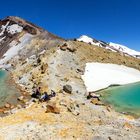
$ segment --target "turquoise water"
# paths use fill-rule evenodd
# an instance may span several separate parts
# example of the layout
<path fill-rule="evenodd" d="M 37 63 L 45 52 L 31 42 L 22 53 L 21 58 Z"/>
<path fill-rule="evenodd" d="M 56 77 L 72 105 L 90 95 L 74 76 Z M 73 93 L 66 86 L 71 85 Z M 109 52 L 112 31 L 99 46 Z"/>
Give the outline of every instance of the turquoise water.
<path fill-rule="evenodd" d="M 101 97 L 102 101 L 113 106 L 114 107 L 116 111 L 123 112 L 137 116 L 140 116 L 140 83 L 136 83 L 134 84 L 130 84 L 123 86 L 118 86 L 109 88 L 100 92 L 100 94 L 104 95 Z"/>
<path fill-rule="evenodd" d="M 12 83 L 9 83 L 7 82 L 9 74 L 5 71 L 0 70 L 0 107 L 5 105 L 5 103 L 8 103 L 6 102 L 13 104 L 15 104 L 17 101 L 17 97 L 20 96 L 20 93 Z"/>

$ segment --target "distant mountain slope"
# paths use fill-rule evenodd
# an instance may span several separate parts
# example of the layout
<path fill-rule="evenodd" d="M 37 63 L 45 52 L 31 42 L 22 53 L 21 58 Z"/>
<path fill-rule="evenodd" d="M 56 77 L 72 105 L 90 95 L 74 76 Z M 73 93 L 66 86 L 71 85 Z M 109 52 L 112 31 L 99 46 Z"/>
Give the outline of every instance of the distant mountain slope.
<path fill-rule="evenodd" d="M 140 58 L 140 52 L 133 50 L 123 45 L 118 44 L 110 42 L 111 43 L 106 43 L 106 42 L 94 39 L 85 35 L 82 35 L 81 37 L 76 40 L 80 41 L 94 45 L 98 45 L 97 46 L 105 48 L 115 52 L 119 52 L 124 54 L 130 56 L 137 58 Z"/>

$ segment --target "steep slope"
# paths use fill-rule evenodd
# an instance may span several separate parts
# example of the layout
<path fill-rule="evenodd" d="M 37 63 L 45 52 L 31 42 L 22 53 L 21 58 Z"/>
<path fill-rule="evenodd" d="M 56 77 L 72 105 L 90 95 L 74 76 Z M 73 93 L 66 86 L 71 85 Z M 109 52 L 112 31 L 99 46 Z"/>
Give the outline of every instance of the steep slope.
<path fill-rule="evenodd" d="M 38 37 L 43 38 L 49 41 L 50 40 L 63 40 L 58 37 L 40 28 L 33 24 L 18 17 L 14 17 L 10 16 L 0 21 L 0 67 L 2 67 L 12 58 L 16 55 L 18 55 L 18 52 L 31 41 L 34 37 Z M 30 53 L 29 51 L 28 53 Z"/>
<path fill-rule="evenodd" d="M 85 35 L 82 36 L 76 40 L 80 41 L 94 45 L 105 48 L 112 51 L 121 53 L 125 55 L 131 56 L 136 58 L 140 58 L 140 52 L 138 52 L 127 47 L 123 45 L 118 44 L 110 42 L 111 43 L 106 43 L 106 42 L 94 39 Z"/>

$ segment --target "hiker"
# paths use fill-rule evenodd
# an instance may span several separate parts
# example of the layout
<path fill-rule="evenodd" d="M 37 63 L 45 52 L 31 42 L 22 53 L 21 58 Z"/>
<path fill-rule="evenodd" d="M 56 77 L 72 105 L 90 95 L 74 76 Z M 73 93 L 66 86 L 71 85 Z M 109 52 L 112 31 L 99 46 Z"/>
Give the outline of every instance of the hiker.
<path fill-rule="evenodd" d="M 94 96 L 92 96 L 90 91 L 87 97 L 87 99 L 90 99 Z"/>
<path fill-rule="evenodd" d="M 52 97 L 55 97 L 56 95 L 55 91 L 51 90 L 51 94 L 48 96 Z"/>
<path fill-rule="evenodd" d="M 36 98 L 39 99 L 41 95 L 41 87 L 40 87 L 38 88 L 37 88 L 35 92 L 31 95 L 32 98 Z"/>
<path fill-rule="evenodd" d="M 87 95 L 87 99 L 96 98 L 97 98 L 98 101 L 100 101 L 100 97 L 99 99 L 100 95 L 96 95 L 95 93 L 89 92 L 88 97 Z"/>
<path fill-rule="evenodd" d="M 47 92 L 43 92 L 45 93 L 41 96 L 40 101 L 46 101 L 50 100 L 50 97 Z"/>

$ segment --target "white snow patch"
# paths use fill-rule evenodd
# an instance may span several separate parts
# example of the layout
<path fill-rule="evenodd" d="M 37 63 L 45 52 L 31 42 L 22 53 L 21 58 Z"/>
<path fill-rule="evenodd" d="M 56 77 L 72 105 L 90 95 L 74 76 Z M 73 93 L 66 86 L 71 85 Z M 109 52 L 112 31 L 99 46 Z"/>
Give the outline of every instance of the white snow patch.
<path fill-rule="evenodd" d="M 126 46 L 110 42 L 108 46 L 108 44 L 106 45 L 104 44 L 103 46 L 102 42 L 94 39 L 85 35 L 82 35 L 81 37 L 77 39 L 77 41 L 81 41 L 86 43 L 90 43 L 90 44 L 105 48 L 114 52 L 121 52 L 125 54 L 126 55 L 131 56 L 136 58 L 140 58 L 140 52 L 136 51 L 131 49 Z"/>
<path fill-rule="evenodd" d="M 82 35 L 81 37 L 76 40 L 81 41 L 82 41 L 86 43 L 92 43 L 90 44 L 100 46 L 100 43 L 99 42 L 95 43 L 92 38 L 89 37 L 85 35 Z"/>
<path fill-rule="evenodd" d="M 2 30 L 0 34 L 1 37 L 9 24 L 9 20 L 6 24 L 7 25 L 3 25 L 2 24 L 1 29 Z"/>
<path fill-rule="evenodd" d="M 19 50 L 21 50 L 30 39 L 31 39 L 32 35 L 27 33 L 24 35 L 24 36 L 19 39 L 19 42 L 21 43 L 17 43 L 17 41 L 13 41 L 9 44 L 10 48 L 3 56 L 4 58 L 0 60 L 0 63 L 1 67 L 3 67 L 1 66 L 5 64 L 3 63 L 5 63 L 16 55 L 18 54 Z"/>
<path fill-rule="evenodd" d="M 78 39 L 76 40 L 81 41 L 82 41 L 86 43 L 92 43 L 93 41 L 93 39 L 85 35 L 83 35 Z"/>
<path fill-rule="evenodd" d="M 104 48 L 108 49 L 106 50 L 110 50 L 114 52 L 117 52 L 117 50 L 115 50 L 109 46 L 108 46 Z"/>
<path fill-rule="evenodd" d="M 23 30 L 23 27 L 19 26 L 18 24 L 9 25 L 10 22 L 8 21 L 6 24 L 1 26 L 1 32 L 0 32 L 0 36 L 2 36 L 6 30 L 8 33 L 12 34 L 12 35 L 16 33 L 18 33 L 21 32 Z M 8 26 L 9 25 L 9 26 Z"/>
<path fill-rule="evenodd" d="M 117 84 L 122 85 L 136 82 L 140 81 L 140 71 L 137 70 L 132 68 L 127 67 L 122 65 L 112 64 L 94 63 L 87 63 L 86 66 L 84 75 L 82 75 L 82 78 L 84 82 L 88 92 L 92 91 L 96 91 L 109 87 L 110 85 L 114 85 Z"/>
<path fill-rule="evenodd" d="M 13 34 L 21 32 L 23 29 L 23 27 L 22 27 L 17 24 L 14 24 L 7 27 L 7 32 L 11 34 Z"/>
<path fill-rule="evenodd" d="M 123 45 L 118 44 L 110 42 L 109 45 L 113 47 L 119 51 L 125 53 L 130 54 L 128 55 L 134 56 L 139 55 L 140 57 L 140 52 L 133 50 Z"/>

